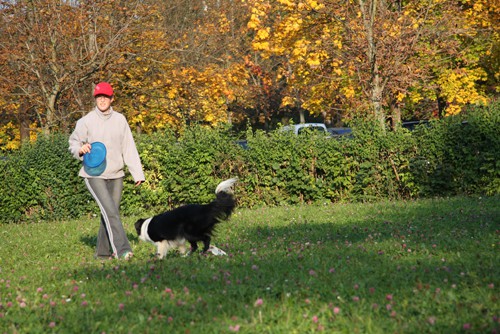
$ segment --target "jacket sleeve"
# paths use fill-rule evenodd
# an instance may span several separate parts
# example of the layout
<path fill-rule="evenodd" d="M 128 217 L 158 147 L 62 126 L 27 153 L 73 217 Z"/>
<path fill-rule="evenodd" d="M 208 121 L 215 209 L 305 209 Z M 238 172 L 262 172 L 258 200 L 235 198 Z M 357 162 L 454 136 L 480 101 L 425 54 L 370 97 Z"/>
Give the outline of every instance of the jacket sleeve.
<path fill-rule="evenodd" d="M 123 146 L 123 153 L 122 151 L 124 161 L 135 182 L 141 181 L 145 181 L 145 178 L 140 159 L 131 130 L 127 122 L 125 126 L 122 148 Z"/>
<path fill-rule="evenodd" d="M 69 140 L 69 149 L 70 153 L 77 159 L 82 160 L 84 159 L 79 154 L 80 148 L 82 147 L 83 143 L 87 141 L 87 132 L 86 127 L 83 121 L 80 119 L 76 124 L 75 128 L 72 134 L 70 135 Z"/>

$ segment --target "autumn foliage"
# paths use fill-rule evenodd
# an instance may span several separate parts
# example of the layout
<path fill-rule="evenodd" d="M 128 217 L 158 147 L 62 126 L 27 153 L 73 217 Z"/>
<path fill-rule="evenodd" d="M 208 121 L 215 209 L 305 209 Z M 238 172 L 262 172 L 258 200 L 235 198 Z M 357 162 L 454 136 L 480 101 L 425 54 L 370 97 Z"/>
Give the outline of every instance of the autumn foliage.
<path fill-rule="evenodd" d="M 116 108 L 124 113 L 137 131 L 150 133 L 168 128 L 180 131 L 187 125 L 197 123 L 211 126 L 227 122 L 240 130 L 250 123 L 253 127 L 271 129 L 277 122 L 304 121 L 308 117 L 315 117 L 330 126 L 342 124 L 354 118 L 376 119 L 381 127 L 396 126 L 403 119 L 427 119 L 460 113 L 464 105 L 487 104 L 499 95 L 499 31 L 500 7 L 496 1 L 402 0 L 188 0 L 156 1 L 113 0 L 107 1 L 22 0 L 0 2 L 0 148 L 4 150 L 17 148 L 20 142 L 41 132 L 70 131 L 75 120 L 91 108 L 93 103 L 90 92 L 96 83 L 103 80 L 110 81 L 116 89 Z"/>

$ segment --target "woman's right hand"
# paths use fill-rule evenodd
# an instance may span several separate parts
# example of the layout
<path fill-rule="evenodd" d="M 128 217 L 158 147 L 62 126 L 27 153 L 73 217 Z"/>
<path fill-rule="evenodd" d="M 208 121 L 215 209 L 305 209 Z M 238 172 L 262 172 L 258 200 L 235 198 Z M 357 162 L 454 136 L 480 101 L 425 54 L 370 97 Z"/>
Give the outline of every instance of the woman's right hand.
<path fill-rule="evenodd" d="M 91 150 L 91 145 L 90 143 L 86 143 L 80 148 L 79 153 L 79 155 L 82 156 L 85 154 L 90 152 Z"/>

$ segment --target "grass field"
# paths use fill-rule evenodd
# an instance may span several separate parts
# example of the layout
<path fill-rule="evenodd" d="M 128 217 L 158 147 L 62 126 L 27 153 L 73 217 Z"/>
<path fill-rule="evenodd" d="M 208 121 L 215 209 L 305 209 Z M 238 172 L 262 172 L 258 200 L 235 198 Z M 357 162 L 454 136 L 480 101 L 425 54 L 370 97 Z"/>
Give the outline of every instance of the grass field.
<path fill-rule="evenodd" d="M 92 259 L 98 224 L 97 217 L 72 221 L 0 225 L 0 333 L 316 333 L 500 333 L 499 278 L 500 198 L 473 197 L 365 204 L 334 204 L 237 210 L 230 221 L 220 225 L 214 243 L 229 254 L 224 257 L 196 255 L 186 258 L 173 254 L 163 261 L 154 260 L 152 245 L 139 242 L 133 230 L 134 217 L 125 218 L 125 223 L 135 254 L 131 261 Z"/>

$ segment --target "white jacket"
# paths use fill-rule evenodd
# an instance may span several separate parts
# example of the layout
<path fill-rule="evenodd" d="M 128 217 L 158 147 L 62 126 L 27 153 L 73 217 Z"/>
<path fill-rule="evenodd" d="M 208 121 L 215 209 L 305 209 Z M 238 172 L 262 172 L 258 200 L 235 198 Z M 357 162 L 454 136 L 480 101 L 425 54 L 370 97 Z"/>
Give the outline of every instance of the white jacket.
<path fill-rule="evenodd" d="M 69 149 L 72 155 L 79 160 L 83 160 L 83 157 L 79 155 L 79 151 L 84 143 L 102 142 L 106 147 L 106 170 L 97 178 L 114 179 L 124 177 L 124 166 L 126 165 L 135 182 L 145 180 L 140 159 L 131 130 L 125 117 L 111 108 L 107 113 L 102 113 L 97 107 L 79 120 L 78 120 L 75 128 L 69 139 Z M 88 175 L 82 166 L 79 172 L 79 176 L 86 178 L 96 177 Z"/>

